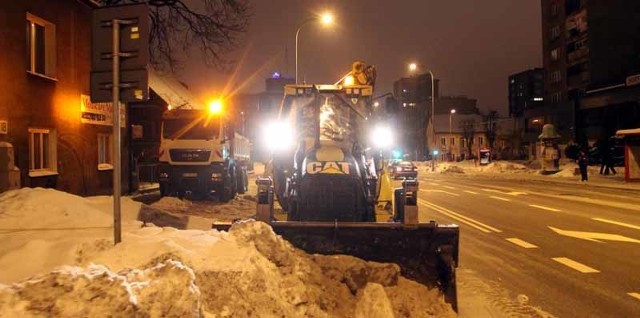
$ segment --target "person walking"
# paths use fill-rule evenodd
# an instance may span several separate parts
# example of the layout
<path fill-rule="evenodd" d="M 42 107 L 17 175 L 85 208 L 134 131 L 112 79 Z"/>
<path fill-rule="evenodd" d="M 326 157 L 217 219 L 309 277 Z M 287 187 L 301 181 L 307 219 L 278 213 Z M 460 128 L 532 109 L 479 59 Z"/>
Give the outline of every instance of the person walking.
<path fill-rule="evenodd" d="M 585 182 L 588 181 L 587 166 L 588 163 L 587 156 L 584 150 L 581 150 L 578 155 L 578 156 L 577 160 L 581 176 L 581 182 Z"/>

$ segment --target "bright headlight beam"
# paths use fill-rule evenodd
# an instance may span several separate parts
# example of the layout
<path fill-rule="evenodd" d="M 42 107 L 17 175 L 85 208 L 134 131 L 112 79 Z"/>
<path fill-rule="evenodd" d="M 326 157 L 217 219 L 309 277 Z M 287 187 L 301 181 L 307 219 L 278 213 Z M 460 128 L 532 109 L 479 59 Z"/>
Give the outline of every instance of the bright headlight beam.
<path fill-rule="evenodd" d="M 268 149 L 273 152 L 282 151 L 287 150 L 291 148 L 294 142 L 294 132 L 291 126 L 286 122 L 280 122 L 277 121 L 269 123 L 265 128 L 264 135 L 264 142 Z"/>
<path fill-rule="evenodd" d="M 393 132 L 389 127 L 385 126 L 378 126 L 373 129 L 371 136 L 371 141 L 375 148 L 384 149 L 391 147 L 393 143 Z"/>

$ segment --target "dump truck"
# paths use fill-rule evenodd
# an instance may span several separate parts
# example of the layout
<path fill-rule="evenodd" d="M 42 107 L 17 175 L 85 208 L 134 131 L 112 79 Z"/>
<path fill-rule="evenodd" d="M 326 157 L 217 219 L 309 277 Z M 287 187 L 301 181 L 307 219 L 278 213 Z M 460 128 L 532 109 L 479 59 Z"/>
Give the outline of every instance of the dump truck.
<path fill-rule="evenodd" d="M 247 169 L 250 158 L 250 141 L 235 130 L 231 120 L 226 120 L 220 103 L 214 101 L 208 109 L 177 108 L 168 110 L 163 113 L 161 128 L 161 140 L 158 169 L 160 190 L 161 196 L 177 196 L 181 197 L 194 195 L 207 196 L 211 194 L 216 195 L 221 201 L 226 202 L 233 198 L 237 193 L 242 194 L 248 189 L 248 182 Z"/>
<path fill-rule="evenodd" d="M 337 83 L 329 85 L 286 85 L 279 113 L 279 123 L 270 126 L 270 134 L 281 137 L 271 141 L 281 147 L 273 155 L 265 176 L 257 179 L 257 206 L 256 219 L 270 224 L 274 231 L 297 247 L 309 253 L 350 255 L 371 261 L 395 263 L 400 266 L 403 275 L 427 286 L 440 288 L 447 302 L 457 311 L 455 271 L 458 261 L 459 226 L 452 224 L 439 224 L 435 221 L 418 222 L 418 179 L 404 179 L 395 187 L 386 172 L 385 146 L 389 146 L 391 129 L 377 128 L 372 120 L 373 84 L 375 80 L 375 68 L 356 61 L 349 73 Z M 281 220 L 273 213 L 277 202 L 286 213 L 286 220 Z M 225 231 L 231 225 L 215 223 L 212 227 Z M 283 136 L 290 136 L 290 143 Z"/>

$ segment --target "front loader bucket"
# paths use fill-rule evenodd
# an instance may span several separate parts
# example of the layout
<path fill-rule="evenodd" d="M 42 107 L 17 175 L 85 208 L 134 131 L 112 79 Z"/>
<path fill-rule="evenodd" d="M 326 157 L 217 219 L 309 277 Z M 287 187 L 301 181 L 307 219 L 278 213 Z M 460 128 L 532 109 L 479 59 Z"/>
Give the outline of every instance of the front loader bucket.
<path fill-rule="evenodd" d="M 334 223 L 330 222 L 281 222 L 275 221 L 270 223 L 275 233 L 280 235 L 294 246 L 312 254 L 340 254 L 349 255 L 369 261 L 389 263 L 394 263 L 400 266 L 403 276 L 416 281 L 431 288 L 439 288 L 443 293 L 446 301 L 457 311 L 457 302 L 455 272 L 458 260 L 459 229 L 457 225 L 439 225 L 434 222 L 409 226 L 399 223 L 381 223 L 365 222 L 361 223 L 343 222 Z M 229 225 L 213 225 L 217 230 L 227 230 Z"/>

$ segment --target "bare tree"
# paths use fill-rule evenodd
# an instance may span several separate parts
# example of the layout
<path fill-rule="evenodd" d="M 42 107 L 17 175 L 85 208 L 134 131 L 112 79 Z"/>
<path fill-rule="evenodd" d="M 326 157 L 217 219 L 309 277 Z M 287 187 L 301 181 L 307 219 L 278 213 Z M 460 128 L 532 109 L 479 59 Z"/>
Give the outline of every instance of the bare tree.
<path fill-rule="evenodd" d="M 466 141 L 467 152 L 470 157 L 474 156 L 473 155 L 472 151 L 473 141 L 476 130 L 476 124 L 475 120 L 471 119 L 466 119 L 468 120 L 462 120 L 459 125 L 462 131 L 462 136 L 467 142 Z"/>
<path fill-rule="evenodd" d="M 162 68 L 167 66 L 173 69 L 180 64 L 184 52 L 188 52 L 194 46 L 198 47 L 204 58 L 205 64 L 223 68 L 230 62 L 224 57 L 224 53 L 237 46 L 239 36 L 245 32 L 248 22 L 250 9 L 247 0 L 99 0 L 104 6 L 135 3 L 148 3 L 150 8 L 151 31 L 150 38 L 150 57 L 154 66 Z"/>

